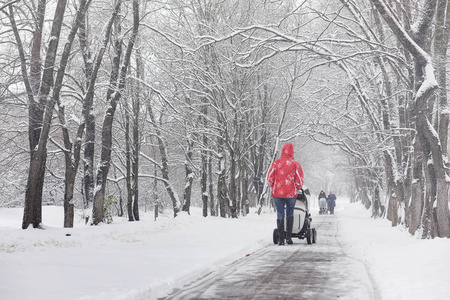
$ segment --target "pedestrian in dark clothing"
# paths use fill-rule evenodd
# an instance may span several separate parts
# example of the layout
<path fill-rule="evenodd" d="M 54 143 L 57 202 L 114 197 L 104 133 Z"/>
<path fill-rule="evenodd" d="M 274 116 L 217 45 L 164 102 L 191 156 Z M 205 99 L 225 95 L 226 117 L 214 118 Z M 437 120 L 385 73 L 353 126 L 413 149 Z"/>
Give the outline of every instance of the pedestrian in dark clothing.
<path fill-rule="evenodd" d="M 327 212 L 327 200 L 326 195 L 324 191 L 321 191 L 319 194 L 318 198 L 319 202 L 319 214 L 326 214 Z"/>
<path fill-rule="evenodd" d="M 336 201 L 337 197 L 330 191 L 327 199 L 329 207 L 330 213 L 330 214 L 334 214 L 334 209 L 336 205 Z"/>
<path fill-rule="evenodd" d="M 284 225 L 285 205 L 286 207 L 286 241 L 289 245 L 293 243 L 291 238 L 294 218 L 293 214 L 298 192 L 303 186 L 303 172 L 301 166 L 293 157 L 294 153 L 294 149 L 292 143 L 285 143 L 282 149 L 281 158 L 274 161 L 269 170 L 267 179 L 269 184 L 272 189 L 272 196 L 274 200 L 277 211 L 277 225 L 279 236 L 279 245 L 284 245 Z"/>

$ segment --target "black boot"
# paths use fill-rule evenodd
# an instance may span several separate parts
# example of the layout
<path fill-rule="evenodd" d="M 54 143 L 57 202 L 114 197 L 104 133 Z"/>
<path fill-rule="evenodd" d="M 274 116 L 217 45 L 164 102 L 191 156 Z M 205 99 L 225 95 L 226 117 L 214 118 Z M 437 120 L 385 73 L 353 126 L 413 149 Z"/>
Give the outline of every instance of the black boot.
<path fill-rule="evenodd" d="M 287 244 L 293 244 L 293 242 L 291 238 L 292 234 L 293 226 L 294 217 L 293 216 L 291 217 L 287 217 L 286 232 L 286 240 Z"/>
<path fill-rule="evenodd" d="M 284 245 L 284 220 L 277 219 L 277 227 L 279 236 L 278 245 Z"/>

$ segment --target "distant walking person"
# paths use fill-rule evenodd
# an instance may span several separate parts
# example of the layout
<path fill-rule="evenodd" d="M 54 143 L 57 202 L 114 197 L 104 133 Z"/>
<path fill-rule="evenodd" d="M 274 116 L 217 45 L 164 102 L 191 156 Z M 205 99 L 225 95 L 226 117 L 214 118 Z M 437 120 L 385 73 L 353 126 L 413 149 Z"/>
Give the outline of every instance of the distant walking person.
<path fill-rule="evenodd" d="M 327 214 L 328 206 L 326 194 L 323 190 L 319 193 L 318 199 L 319 201 L 319 214 Z"/>
<path fill-rule="evenodd" d="M 334 209 L 336 205 L 336 201 L 337 197 L 330 191 L 328 196 L 327 199 L 330 212 L 330 214 L 334 214 Z"/>
<path fill-rule="evenodd" d="M 290 143 L 285 143 L 282 149 L 281 158 L 274 161 L 270 167 L 267 180 L 272 190 L 272 196 L 274 200 L 277 211 L 277 227 L 279 235 L 279 245 L 284 245 L 284 227 L 285 207 L 286 205 L 286 241 L 289 245 L 293 243 L 291 238 L 294 218 L 293 214 L 298 192 L 302 187 L 304 175 L 300 163 L 294 160 L 294 146 Z"/>

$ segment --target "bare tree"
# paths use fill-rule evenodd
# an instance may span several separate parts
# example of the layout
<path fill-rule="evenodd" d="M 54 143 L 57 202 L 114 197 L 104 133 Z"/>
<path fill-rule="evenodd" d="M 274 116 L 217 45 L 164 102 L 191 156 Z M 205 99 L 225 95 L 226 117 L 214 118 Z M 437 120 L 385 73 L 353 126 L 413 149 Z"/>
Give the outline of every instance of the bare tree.
<path fill-rule="evenodd" d="M 417 21 L 418 26 L 409 35 L 396 20 L 387 4 L 381 0 L 371 0 L 371 1 L 394 33 L 400 42 L 414 58 L 416 74 L 415 91 L 415 109 L 416 127 L 421 145 L 422 153 L 425 158 L 431 158 L 432 162 L 423 167 L 426 180 L 425 210 L 423 219 L 424 237 L 434 236 L 445 237 L 450 237 L 450 224 L 448 204 L 448 198 L 449 186 L 445 179 L 447 175 L 446 161 L 444 157 L 446 150 L 442 148 L 439 136 L 431 123 L 429 116 L 429 105 L 433 95 L 438 87 L 432 64 L 432 57 L 425 51 L 431 46 L 425 42 L 426 37 L 429 33 L 436 7 L 437 1 L 431 0 L 425 2 L 425 8 L 423 13 Z M 433 213 L 434 201 L 437 201 L 436 206 L 436 214 Z"/>
<path fill-rule="evenodd" d="M 155 128 L 156 136 L 158 143 L 159 152 L 161 157 L 161 167 L 162 179 L 164 186 L 170 197 L 172 204 L 173 214 L 175 218 L 180 210 L 180 206 L 178 197 L 170 181 L 169 172 L 169 159 L 167 149 L 162 132 L 159 128 L 160 124 L 156 119 L 153 110 L 152 106 L 149 99 L 147 107 L 148 107 L 148 112 L 151 122 Z"/>
<path fill-rule="evenodd" d="M 42 221 L 42 194 L 45 175 L 45 169 L 47 154 L 47 144 L 53 112 L 56 100 L 59 95 L 64 75 L 65 68 L 73 40 L 79 25 L 77 21 L 75 20 L 67 43 L 63 50 L 63 57 L 61 60 L 61 66 L 56 79 L 56 84 L 54 81 L 54 72 L 61 30 L 66 7 L 66 0 L 58 1 L 55 11 L 50 35 L 52 38 L 48 41 L 47 50 L 42 77 L 40 72 L 41 64 L 40 55 L 42 31 L 43 22 L 46 8 L 46 1 L 39 1 L 36 27 L 34 31 L 35 40 L 32 49 L 31 76 L 28 78 L 27 65 L 23 47 L 14 16 L 14 9 L 13 4 L 9 5 L 9 17 L 17 43 L 19 54 L 21 58 L 22 74 L 25 86 L 28 94 L 29 104 L 29 130 L 30 152 L 30 165 L 25 198 L 24 216 L 23 217 L 22 228 L 25 229 L 32 223 L 34 228 L 38 228 Z M 53 88 L 54 93 L 53 97 L 49 97 Z M 82 9 L 86 9 L 84 5 Z"/>
<path fill-rule="evenodd" d="M 114 57 L 110 80 L 110 85 L 107 92 L 107 97 L 108 105 L 103 122 L 102 129 L 102 144 L 100 160 L 96 175 L 96 186 L 94 196 L 92 224 L 97 225 L 103 221 L 104 213 L 103 209 L 107 179 L 111 160 L 112 142 L 112 126 L 117 105 L 126 86 L 126 77 L 128 68 L 130 64 L 133 49 L 138 33 L 140 19 L 139 18 L 139 0 L 133 0 L 133 22 L 131 35 L 128 41 L 127 47 L 121 64 L 122 41 L 117 36 L 115 43 L 116 56 Z M 118 0 L 118 4 L 123 1 Z"/>

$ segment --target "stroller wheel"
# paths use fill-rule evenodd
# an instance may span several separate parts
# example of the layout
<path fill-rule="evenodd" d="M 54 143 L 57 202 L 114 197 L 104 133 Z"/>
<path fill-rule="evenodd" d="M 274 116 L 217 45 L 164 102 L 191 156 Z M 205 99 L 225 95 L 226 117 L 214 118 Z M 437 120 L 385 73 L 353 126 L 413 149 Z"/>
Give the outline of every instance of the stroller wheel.
<path fill-rule="evenodd" d="M 312 231 L 312 242 L 313 244 L 316 243 L 317 239 L 317 232 L 315 228 L 313 228 Z"/>
<path fill-rule="evenodd" d="M 306 234 L 307 244 L 312 244 L 312 229 L 308 228 Z"/>
<path fill-rule="evenodd" d="M 274 244 L 278 244 L 279 239 L 279 235 L 278 230 L 276 227 L 273 232 L 273 240 Z"/>

